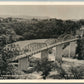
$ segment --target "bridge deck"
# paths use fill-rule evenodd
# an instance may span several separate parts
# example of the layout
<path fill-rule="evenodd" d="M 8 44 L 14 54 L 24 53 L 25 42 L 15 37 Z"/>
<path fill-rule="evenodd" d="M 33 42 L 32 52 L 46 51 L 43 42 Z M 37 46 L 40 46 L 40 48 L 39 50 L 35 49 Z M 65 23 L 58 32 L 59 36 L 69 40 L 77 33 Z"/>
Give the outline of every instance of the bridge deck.
<path fill-rule="evenodd" d="M 44 47 L 40 49 L 36 50 L 32 52 L 29 52 L 22 55 L 20 55 L 16 57 L 12 58 L 12 62 L 13 61 L 26 57 L 30 56 L 34 54 L 39 53 L 44 50 L 49 49 L 61 44 L 65 44 L 66 43 L 75 41 L 79 39 L 80 38 L 74 38 L 76 39 L 71 39 L 66 41 L 60 42 L 50 45 L 46 47 Z"/>

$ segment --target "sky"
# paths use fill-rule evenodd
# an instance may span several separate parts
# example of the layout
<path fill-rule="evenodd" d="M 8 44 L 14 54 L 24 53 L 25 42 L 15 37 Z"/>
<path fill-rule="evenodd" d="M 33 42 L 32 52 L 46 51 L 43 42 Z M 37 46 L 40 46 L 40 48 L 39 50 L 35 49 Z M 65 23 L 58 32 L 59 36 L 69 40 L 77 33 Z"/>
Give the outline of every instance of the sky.
<path fill-rule="evenodd" d="M 79 6 L 75 5 L 0 5 L 0 16 L 39 16 L 46 17 L 44 16 L 49 17 L 51 17 L 59 19 L 84 19 L 84 5 L 77 5 Z"/>

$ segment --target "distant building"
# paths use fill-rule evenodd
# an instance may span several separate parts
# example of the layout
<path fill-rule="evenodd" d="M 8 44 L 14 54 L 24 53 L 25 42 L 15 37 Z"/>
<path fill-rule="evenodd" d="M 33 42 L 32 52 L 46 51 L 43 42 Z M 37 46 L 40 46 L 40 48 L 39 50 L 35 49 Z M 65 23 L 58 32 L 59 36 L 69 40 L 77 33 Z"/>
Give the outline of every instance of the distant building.
<path fill-rule="evenodd" d="M 3 21 L 2 17 L 0 20 Z"/>
<path fill-rule="evenodd" d="M 80 29 L 81 35 L 82 38 L 84 35 L 84 27 L 81 27 Z"/>
<path fill-rule="evenodd" d="M 84 27 L 83 25 L 80 29 L 76 30 L 76 36 L 78 36 L 83 37 L 84 35 Z"/>

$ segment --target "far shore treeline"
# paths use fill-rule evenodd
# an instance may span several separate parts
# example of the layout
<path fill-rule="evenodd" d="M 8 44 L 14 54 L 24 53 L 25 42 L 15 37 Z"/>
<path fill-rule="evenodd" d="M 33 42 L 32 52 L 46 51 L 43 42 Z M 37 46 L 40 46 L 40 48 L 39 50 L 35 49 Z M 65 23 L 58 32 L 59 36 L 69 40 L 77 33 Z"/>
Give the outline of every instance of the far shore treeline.
<path fill-rule="evenodd" d="M 11 40 L 14 41 L 23 40 L 38 39 L 54 38 L 56 38 L 63 34 L 70 34 L 74 35 L 76 34 L 76 30 L 80 29 L 80 27 L 84 25 L 84 19 L 78 20 L 63 20 L 54 18 L 48 19 L 38 19 L 34 18 L 29 20 L 28 19 L 18 18 L 14 18 L 11 17 L 7 18 L 0 20 L 0 36 L 4 34 L 7 36 L 9 34 Z M 12 39 L 13 35 L 15 35 L 14 38 L 13 37 Z M 15 40 L 16 39 L 18 40 Z"/>

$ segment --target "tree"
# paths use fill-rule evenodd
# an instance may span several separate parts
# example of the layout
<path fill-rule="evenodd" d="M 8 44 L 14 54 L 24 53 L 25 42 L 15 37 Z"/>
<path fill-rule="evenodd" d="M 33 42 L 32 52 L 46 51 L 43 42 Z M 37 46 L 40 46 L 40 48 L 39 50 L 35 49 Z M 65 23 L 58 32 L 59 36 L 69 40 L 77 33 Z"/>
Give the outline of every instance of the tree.
<path fill-rule="evenodd" d="M 78 47 L 77 45 L 76 52 L 77 55 L 78 53 L 78 57 L 77 58 L 81 60 L 83 60 L 84 58 L 84 36 L 83 38 L 78 40 L 77 43 Z"/>
<path fill-rule="evenodd" d="M 9 69 L 10 65 L 9 67 L 9 61 L 8 60 L 10 56 L 9 57 L 10 52 L 9 54 L 5 49 L 6 44 L 7 46 L 7 36 L 6 35 L 2 35 L 1 37 L 0 35 L 0 76 L 5 75 L 9 74 L 8 73 L 12 74 L 12 69 Z"/>
<path fill-rule="evenodd" d="M 3 34 L 0 38 L 0 75 L 2 75 L 6 73 L 7 65 L 8 65 L 6 60 L 3 54 L 3 48 L 5 47 L 6 43 L 6 36 L 4 35 Z"/>

